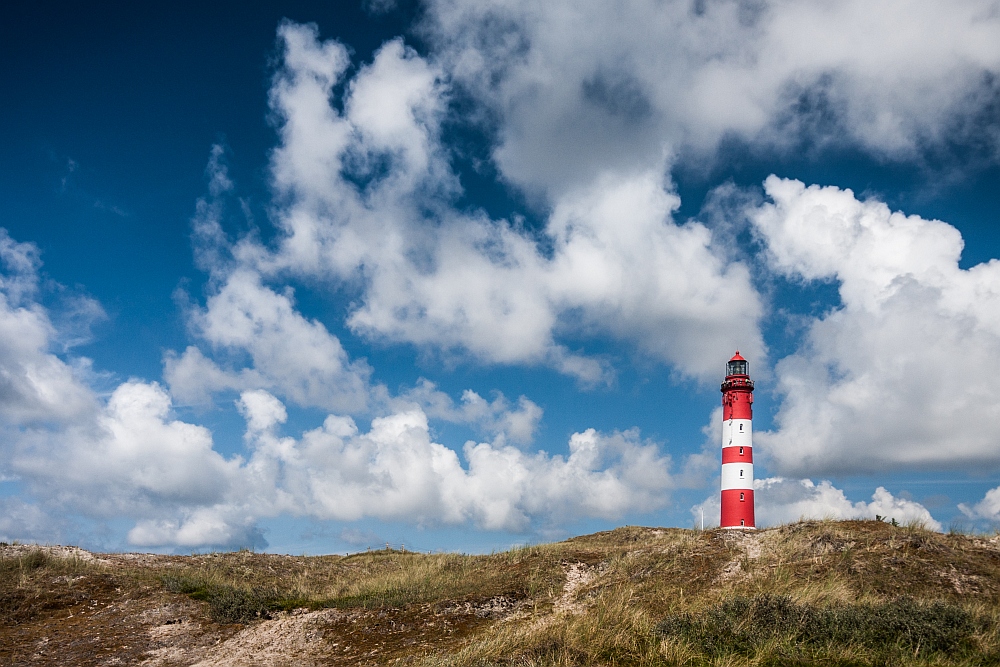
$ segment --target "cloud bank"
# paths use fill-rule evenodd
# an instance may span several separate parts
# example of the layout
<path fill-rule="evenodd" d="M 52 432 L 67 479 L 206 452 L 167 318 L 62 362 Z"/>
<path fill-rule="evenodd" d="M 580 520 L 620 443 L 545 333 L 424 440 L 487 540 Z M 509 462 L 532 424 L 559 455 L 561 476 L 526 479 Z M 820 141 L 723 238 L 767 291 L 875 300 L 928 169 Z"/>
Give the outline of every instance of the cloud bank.
<path fill-rule="evenodd" d="M 754 481 L 754 495 L 757 526 L 763 527 L 795 522 L 801 520 L 829 520 L 874 519 L 879 517 L 887 521 L 895 520 L 901 524 L 918 523 L 931 530 L 941 531 L 942 526 L 922 504 L 908 499 L 894 496 L 883 487 L 879 486 L 872 495 L 872 501 L 868 503 L 861 501 L 852 503 L 841 489 L 836 488 L 829 480 L 822 480 L 817 484 L 809 479 L 791 479 L 779 477 L 771 477 Z M 700 522 L 703 511 L 707 526 L 717 526 L 720 512 L 720 495 L 716 493 L 691 509 L 695 521 Z"/>
<path fill-rule="evenodd" d="M 438 58 L 462 92 L 475 100 L 482 121 L 497 139 L 491 155 L 505 179 L 549 199 L 593 182 L 606 172 L 633 174 L 658 165 L 664 152 L 686 154 L 691 162 L 709 162 L 720 143 L 735 139 L 766 150 L 851 145 L 883 158 L 922 161 L 927 151 L 941 151 L 947 143 L 977 146 L 995 160 L 1000 142 L 995 114 L 1000 68 L 1000 14 L 993 0 L 892 2 L 756 1 L 700 0 L 666 3 L 650 0 L 608 4 L 597 0 L 557 0 L 541 3 L 524 0 L 431 0 L 425 30 Z"/>
<path fill-rule="evenodd" d="M 467 442 L 461 456 L 453 450 L 432 440 L 427 416 L 417 409 L 376 418 L 367 432 L 360 431 L 351 417 L 329 415 L 321 427 L 303 433 L 300 439 L 279 436 L 275 430 L 288 418 L 284 405 L 265 390 L 244 391 L 237 404 L 247 423 L 245 439 L 251 455 L 239 464 L 238 481 L 218 504 L 200 506 L 182 518 L 141 520 L 128 536 L 133 543 L 144 546 L 194 545 L 210 534 L 229 534 L 259 517 L 283 514 L 349 522 L 369 518 L 425 525 L 473 525 L 486 530 L 526 531 L 535 523 L 555 525 L 583 517 L 616 518 L 629 511 L 649 511 L 662 506 L 673 483 L 668 462 L 653 444 L 641 442 L 634 431 L 604 435 L 591 429 L 571 436 L 568 457 L 528 452 L 504 444 Z"/>
<path fill-rule="evenodd" d="M 0 375 L 7 380 L 1 476 L 17 482 L 38 501 L 34 504 L 6 499 L 0 534 L 49 538 L 67 530 L 58 516 L 73 515 L 97 519 L 128 518 L 137 522 L 127 536 L 132 545 L 146 547 L 265 546 L 257 520 L 281 514 L 344 521 L 373 518 L 427 525 L 470 525 L 489 530 L 523 531 L 587 517 L 610 519 L 663 506 L 674 484 L 669 461 L 654 443 L 641 441 L 636 430 L 603 434 L 591 429 L 571 435 L 566 456 L 521 450 L 531 439 L 542 409 L 523 396 L 514 405 L 498 393 L 491 402 L 468 390 L 458 404 L 426 381 L 394 401 L 399 409 L 375 418 L 366 432 L 359 429 L 351 417 L 330 414 L 321 426 L 293 439 L 277 433 L 289 415 L 283 403 L 262 387 L 242 391 L 236 407 L 246 422 L 246 455 L 223 456 L 215 448 L 211 430 L 176 418 L 171 396 L 160 384 L 133 379 L 120 384 L 105 399 L 94 392 L 68 362 L 48 351 L 58 337 L 45 308 L 36 299 L 39 263 L 34 245 L 16 243 L 4 234 L 0 246 L 0 308 Z M 230 275 L 219 293 L 241 284 L 252 298 L 211 300 L 205 311 L 224 320 L 233 330 L 257 332 L 237 341 L 252 346 L 281 347 L 265 335 L 274 322 L 283 323 L 286 344 L 289 332 L 303 332 L 292 351 L 307 358 L 337 340 L 293 311 L 282 297 L 252 281 L 241 283 Z M 302 370 L 292 359 L 270 366 L 263 354 L 240 380 L 274 383 L 305 404 L 322 393 L 324 374 L 312 386 L 270 369 Z M 422 404 L 443 420 L 474 424 L 495 435 L 493 442 L 467 442 L 461 453 L 434 441 Z M 190 350 L 176 364 L 196 358 Z"/>

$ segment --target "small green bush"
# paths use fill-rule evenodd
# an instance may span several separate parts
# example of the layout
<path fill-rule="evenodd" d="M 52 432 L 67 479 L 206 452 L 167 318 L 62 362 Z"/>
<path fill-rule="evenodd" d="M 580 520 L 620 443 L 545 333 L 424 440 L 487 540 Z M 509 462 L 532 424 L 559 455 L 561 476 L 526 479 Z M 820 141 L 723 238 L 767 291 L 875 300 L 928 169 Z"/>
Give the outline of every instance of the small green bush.
<path fill-rule="evenodd" d="M 211 593 L 208 600 L 213 619 L 222 623 L 249 623 L 256 620 L 270 618 L 270 613 L 282 608 L 281 600 L 272 592 L 259 588 L 254 588 L 248 590 L 230 587 L 220 587 Z"/>
<path fill-rule="evenodd" d="M 212 584 L 196 578 L 172 575 L 166 575 L 160 578 L 166 589 L 172 592 L 184 594 L 194 599 L 208 602 L 213 620 L 220 623 L 239 623 L 246 624 L 257 620 L 270 618 L 271 612 L 291 608 L 295 601 L 275 590 L 258 587 L 248 589 L 225 585 Z"/>

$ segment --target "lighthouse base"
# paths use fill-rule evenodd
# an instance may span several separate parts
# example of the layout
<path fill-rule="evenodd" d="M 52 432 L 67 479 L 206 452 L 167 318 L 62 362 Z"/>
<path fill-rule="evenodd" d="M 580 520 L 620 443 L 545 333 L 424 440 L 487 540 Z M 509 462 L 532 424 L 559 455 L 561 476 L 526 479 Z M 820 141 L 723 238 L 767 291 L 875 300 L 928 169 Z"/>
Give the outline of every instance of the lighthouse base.
<path fill-rule="evenodd" d="M 754 493 L 752 489 L 727 489 L 722 491 L 721 504 L 721 516 L 720 527 L 724 528 L 747 529 L 755 529 L 754 504 Z"/>

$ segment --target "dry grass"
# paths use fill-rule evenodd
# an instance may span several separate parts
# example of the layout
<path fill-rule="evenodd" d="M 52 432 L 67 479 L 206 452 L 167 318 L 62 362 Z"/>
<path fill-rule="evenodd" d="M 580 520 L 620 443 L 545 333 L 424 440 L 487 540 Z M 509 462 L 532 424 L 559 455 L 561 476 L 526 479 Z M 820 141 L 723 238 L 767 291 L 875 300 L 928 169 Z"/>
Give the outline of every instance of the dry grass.
<path fill-rule="evenodd" d="M 561 585 L 562 573 L 557 560 L 543 556 L 545 547 L 534 547 L 486 556 L 466 556 L 455 554 L 425 554 L 384 550 L 339 557 L 333 556 L 313 558 L 278 557 L 245 551 L 194 558 L 160 575 L 167 590 L 187 594 L 196 599 L 208 601 L 219 622 L 240 622 L 267 617 L 267 613 L 298 608 L 381 609 L 442 602 L 453 604 L 502 597 L 513 600 L 533 598 Z"/>
<path fill-rule="evenodd" d="M 99 564 L 87 562 L 76 556 L 58 557 L 45 550 L 34 548 L 28 548 L 0 558 L 0 623 L 7 625 L 17 624 L 37 618 L 48 610 L 61 607 L 87 598 L 86 592 L 73 585 L 78 579 L 86 575 L 103 575 L 104 571 Z M 53 587 L 53 583 L 62 583 L 66 585 Z"/>
<path fill-rule="evenodd" d="M 190 664 L 214 654 L 217 664 L 409 664 L 429 667 L 653 665 L 1000 665 L 1000 541 L 973 535 L 932 533 L 920 527 L 860 522 L 804 522 L 751 533 L 626 527 L 562 542 L 482 556 L 378 551 L 347 556 L 295 557 L 242 552 L 185 557 L 107 555 L 94 559 L 41 550 L 0 550 L 0 664 L 109 664 L 86 656 L 106 650 L 158 665 Z M 266 661 L 256 648 L 244 662 L 225 662 L 227 640 L 252 648 L 272 639 L 261 631 L 280 627 L 299 652 L 293 661 L 276 646 Z M 66 660 L 65 646 L 83 646 L 76 660 Z M 58 632 L 66 631 L 61 650 L 55 653 Z"/>

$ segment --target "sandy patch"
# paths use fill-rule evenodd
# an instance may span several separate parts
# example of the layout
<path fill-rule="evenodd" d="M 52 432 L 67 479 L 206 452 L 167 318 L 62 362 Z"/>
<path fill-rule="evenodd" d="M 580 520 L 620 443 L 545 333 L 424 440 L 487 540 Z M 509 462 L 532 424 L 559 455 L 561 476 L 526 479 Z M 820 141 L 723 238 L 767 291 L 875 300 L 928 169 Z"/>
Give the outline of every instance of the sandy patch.
<path fill-rule="evenodd" d="M 585 605 L 576 599 L 577 593 L 591 582 L 597 574 L 596 568 L 589 567 L 583 563 L 577 562 L 569 565 L 567 572 L 562 594 L 556 600 L 554 604 L 554 613 L 579 614 L 585 609 Z"/>
<path fill-rule="evenodd" d="M 289 613 L 282 613 L 272 620 L 265 620 L 248 627 L 226 641 L 208 649 L 202 658 L 192 667 L 235 667 L 239 666 L 272 667 L 291 665 L 306 667 L 323 664 L 327 651 L 321 626 L 332 621 L 343 613 L 336 610 L 326 610 L 314 612 L 296 611 Z"/>

